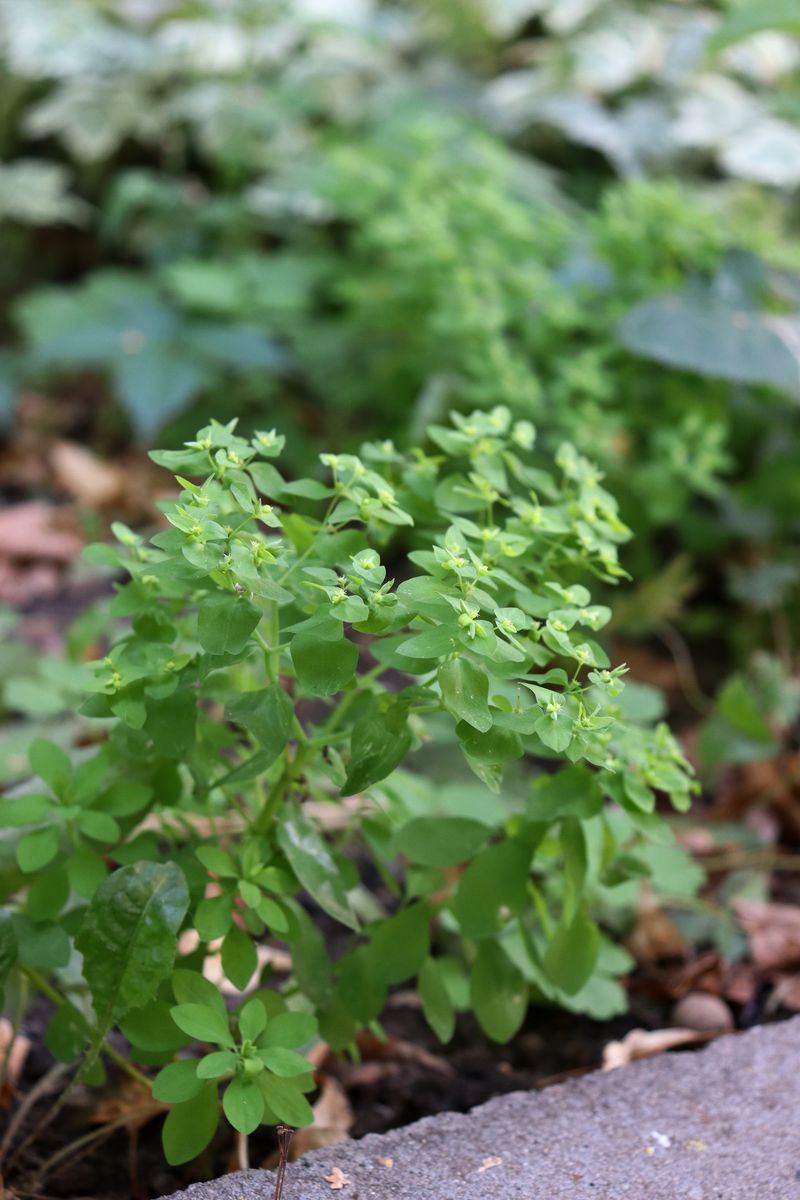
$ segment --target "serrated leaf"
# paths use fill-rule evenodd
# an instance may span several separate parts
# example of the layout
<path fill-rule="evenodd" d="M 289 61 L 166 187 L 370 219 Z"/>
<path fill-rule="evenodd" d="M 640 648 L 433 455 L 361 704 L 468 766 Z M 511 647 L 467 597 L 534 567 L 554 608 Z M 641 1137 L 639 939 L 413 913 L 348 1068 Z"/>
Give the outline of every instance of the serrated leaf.
<path fill-rule="evenodd" d="M 84 976 L 91 992 L 99 1030 L 104 1031 L 133 1008 L 142 1006 L 153 998 L 158 986 L 171 970 L 177 947 L 177 934 L 190 901 L 183 872 L 173 863 L 140 862 L 117 870 L 99 887 L 86 912 L 76 940 L 76 947 L 84 957 Z"/>

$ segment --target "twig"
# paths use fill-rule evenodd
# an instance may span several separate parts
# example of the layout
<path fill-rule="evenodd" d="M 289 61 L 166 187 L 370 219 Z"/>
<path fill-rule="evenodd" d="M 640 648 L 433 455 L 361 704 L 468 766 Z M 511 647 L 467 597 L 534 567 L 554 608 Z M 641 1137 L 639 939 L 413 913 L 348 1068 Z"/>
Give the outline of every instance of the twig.
<path fill-rule="evenodd" d="M 276 1176 L 273 1200 L 281 1200 L 285 1173 L 290 1146 L 294 1131 L 291 1127 L 279 1123 L 276 1130 L 278 1139 L 280 1156 Z"/>
<path fill-rule="evenodd" d="M 35 1190 L 53 1169 L 64 1161 L 76 1156 L 89 1145 L 111 1135 L 115 1130 L 141 1118 L 146 1118 L 154 1116 L 158 1110 L 151 1108 L 144 1108 L 131 1111 L 116 1119 L 111 1121 L 73 1141 L 51 1156 L 40 1166 L 31 1180 L 31 1188 Z"/>
<path fill-rule="evenodd" d="M 43 1076 L 36 1083 L 24 1097 L 9 1123 L 0 1145 L 0 1163 L 4 1159 L 20 1128 L 31 1110 L 41 1098 L 48 1094 L 61 1078 L 70 1069 L 68 1064 L 57 1063 Z"/>

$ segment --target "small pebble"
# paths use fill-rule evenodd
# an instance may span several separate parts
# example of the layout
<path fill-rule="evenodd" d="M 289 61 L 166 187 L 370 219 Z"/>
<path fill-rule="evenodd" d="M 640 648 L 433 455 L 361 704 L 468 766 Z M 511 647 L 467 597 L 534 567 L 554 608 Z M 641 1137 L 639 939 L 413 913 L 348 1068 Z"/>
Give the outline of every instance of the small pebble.
<path fill-rule="evenodd" d="M 671 1016 L 671 1025 L 700 1031 L 733 1030 L 734 1023 L 730 1009 L 723 999 L 708 993 L 698 992 L 690 992 L 674 1005 Z"/>

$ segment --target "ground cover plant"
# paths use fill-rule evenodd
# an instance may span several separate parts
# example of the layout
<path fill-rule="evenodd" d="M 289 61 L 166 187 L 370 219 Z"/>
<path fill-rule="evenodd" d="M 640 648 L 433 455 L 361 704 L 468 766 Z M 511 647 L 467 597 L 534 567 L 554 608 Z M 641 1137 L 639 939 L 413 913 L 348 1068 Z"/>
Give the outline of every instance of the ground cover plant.
<path fill-rule="evenodd" d="M 169 1162 L 182 1162 L 199 1154 L 217 1129 L 219 1080 L 224 1114 L 243 1135 L 265 1121 L 300 1126 L 309 1120 L 310 1065 L 299 1052 L 318 1032 L 333 1049 L 346 1050 L 360 1029 L 379 1023 L 389 987 L 415 979 L 427 1019 L 442 1041 L 450 1039 L 456 1011 L 470 1006 L 489 1037 L 504 1042 L 517 1031 L 531 1002 L 549 1001 L 607 1015 L 625 1005 L 615 979 L 630 963 L 597 922 L 621 885 L 653 874 L 653 851 L 682 858 L 655 807 L 657 792 L 685 811 L 693 788 L 690 770 L 668 729 L 622 714 L 623 665 L 613 667 L 596 636 L 611 612 L 593 603 L 587 582 L 620 578 L 617 549 L 628 534 L 594 466 L 564 443 L 553 470 L 534 455 L 535 430 L 500 407 L 429 429 L 431 448 L 401 456 L 389 442 L 366 444 L 360 456 L 323 454 L 326 479 L 285 480 L 276 464 L 284 440 L 273 431 L 242 439 L 231 425 L 210 424 L 181 450 L 157 452 L 155 461 L 179 473 L 180 497 L 163 505 L 170 528 L 149 542 L 119 526 L 119 548 L 100 545 L 88 553 L 129 573 L 112 606 L 131 623 L 99 662 L 84 715 L 103 722 L 108 736 L 75 765 L 55 743 L 35 742 L 29 753 L 36 789 L 2 802 L 5 848 L 4 975 L 55 1000 L 46 1043 L 58 1060 L 80 1063 L 77 1079 L 97 1081 L 115 1027 L 131 1044 L 125 1067 L 141 1081 L 143 1064 L 158 1064 L 152 1095 L 171 1106 L 162 1137 Z M 479 786 L 437 792 L 413 770 L 414 749 L 434 734 L 454 740 Z M 258 989 L 231 1013 L 201 969 L 220 939 L 222 971 L 237 989 Z M 258 948 L 279 942 L 291 950 L 291 977 L 277 990 Z M 381 557 L 399 533 L 410 540 L 402 580 L 389 579 Z M 349 932 L 342 952 L 332 958 L 317 925 L 320 911 Z M 506 789 L 504 772 L 525 761 L 540 763 Z"/>

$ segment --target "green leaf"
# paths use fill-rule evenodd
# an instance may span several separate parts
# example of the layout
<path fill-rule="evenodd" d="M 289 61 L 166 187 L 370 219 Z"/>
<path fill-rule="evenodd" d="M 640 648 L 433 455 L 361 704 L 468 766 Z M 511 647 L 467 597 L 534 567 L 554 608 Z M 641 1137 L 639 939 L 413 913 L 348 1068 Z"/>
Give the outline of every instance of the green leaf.
<path fill-rule="evenodd" d="M 212 941 L 219 937 L 224 937 L 231 927 L 233 912 L 233 896 L 226 894 L 204 898 L 197 906 L 194 919 L 195 927 L 202 941 Z"/>
<path fill-rule="evenodd" d="M 500 765 L 521 757 L 523 752 L 519 737 L 511 731 L 497 727 L 491 729 L 485 733 L 480 732 L 464 721 L 460 721 L 455 728 L 464 753 L 477 762 L 493 765 Z"/>
<path fill-rule="evenodd" d="M 288 1078 L 300 1076 L 305 1074 L 312 1069 L 307 1059 L 291 1050 L 281 1047 L 264 1047 L 259 1050 L 258 1055 L 267 1068 L 271 1070 L 275 1075 Z"/>
<path fill-rule="evenodd" d="M 59 832 L 57 827 L 51 826 L 25 835 L 18 843 L 16 849 L 16 856 L 20 869 L 27 874 L 36 872 L 48 865 L 55 857 L 59 850 Z"/>
<path fill-rule="evenodd" d="M 237 1054 L 231 1050 L 221 1050 L 206 1055 L 196 1064 L 196 1074 L 199 1079 L 216 1079 L 236 1070 L 239 1059 Z"/>
<path fill-rule="evenodd" d="M 14 913 L 11 918 L 17 942 L 19 963 L 23 966 L 49 970 L 65 967 L 70 960 L 70 940 L 65 930 L 60 926 L 51 922 L 34 922 L 23 913 Z"/>
<path fill-rule="evenodd" d="M 153 1000 L 148 1004 L 129 1013 L 120 1023 L 121 1030 L 135 1048 L 148 1052 L 163 1052 L 176 1050 L 184 1045 L 186 1039 L 173 1021 L 169 1004 L 159 1000 Z"/>
<path fill-rule="evenodd" d="M 45 1043 L 50 1053 L 60 1062 L 71 1063 L 84 1053 L 89 1042 L 90 1030 L 85 1018 L 71 1003 L 67 1002 L 60 1006 L 48 1024 L 45 1036 Z"/>
<path fill-rule="evenodd" d="M 412 737 L 405 726 L 399 733 L 390 730 L 383 714 L 377 712 L 368 714 L 357 721 L 352 730 L 350 757 L 347 776 L 342 789 L 342 795 L 351 795 L 364 790 L 387 777 L 404 759 L 410 747 Z"/>
<path fill-rule="evenodd" d="M 472 1007 L 482 1029 L 493 1041 L 506 1042 L 518 1031 L 524 1019 L 528 1004 L 528 989 L 522 974 L 510 960 L 496 941 L 483 941 L 479 945 L 470 980 L 470 998 Z"/>
<path fill-rule="evenodd" d="M 112 843 L 117 841 L 120 836 L 120 828 L 118 822 L 108 813 L 90 809 L 86 809 L 77 815 L 76 822 L 81 832 L 86 836 L 96 841 Z"/>
<path fill-rule="evenodd" d="M 162 1142 L 165 1156 L 169 1165 L 178 1165 L 194 1158 L 204 1150 L 214 1136 L 219 1118 L 219 1105 L 216 1084 L 210 1082 L 202 1086 L 195 1096 L 176 1105 L 167 1116 L 162 1131 Z"/>
<path fill-rule="evenodd" d="M 11 970 L 17 961 L 18 953 L 17 939 L 10 914 L 4 909 L 0 909 L 0 1003 L 2 1003 L 3 990 Z"/>
<path fill-rule="evenodd" d="M 480 669 L 464 656 L 444 663 L 439 667 L 438 678 L 445 706 L 457 719 L 465 721 L 474 728 L 485 733 L 492 727 L 492 717 L 488 705 L 488 678 L 485 671 Z"/>
<path fill-rule="evenodd" d="M 72 770 L 69 757 L 61 747 L 52 742 L 41 739 L 36 739 L 31 744 L 28 750 L 28 758 L 32 771 L 49 785 L 57 796 L 62 796 L 67 789 L 71 776 Z"/>
<path fill-rule="evenodd" d="M 416 903 L 372 927 L 370 931 L 369 961 L 372 974 L 384 985 L 400 983 L 416 975 L 429 950 L 430 942 L 430 914 L 425 903 Z"/>
<path fill-rule="evenodd" d="M 475 857 L 461 877 L 453 903 L 453 910 L 463 934 L 471 938 L 485 938 L 495 934 L 508 923 L 511 918 L 521 912 L 526 902 L 531 856 L 531 850 L 518 840 L 508 839 L 483 850 Z"/>
<path fill-rule="evenodd" d="M 203 649 L 208 653 L 214 655 L 241 653 L 261 618 L 261 612 L 246 599 L 226 593 L 219 593 L 203 600 L 198 615 L 198 638 Z"/>
<path fill-rule="evenodd" d="M 298 634 L 291 643 L 291 655 L 300 688 L 307 693 L 318 696 L 330 696 L 340 691 L 353 679 L 358 661 L 358 650 L 355 644 L 343 638 L 337 641 L 322 643 L 311 634 Z"/>
<path fill-rule="evenodd" d="M 266 1030 L 259 1039 L 259 1046 L 276 1046 L 290 1048 L 308 1043 L 315 1037 L 317 1029 L 316 1021 L 311 1014 L 304 1012 L 285 1012 L 269 1020 Z"/>
<path fill-rule="evenodd" d="M 230 1124 L 241 1133 L 247 1135 L 253 1132 L 262 1121 L 265 1109 L 264 1093 L 255 1081 L 244 1076 L 237 1076 L 228 1085 L 223 1095 L 223 1109 Z"/>
<path fill-rule="evenodd" d="M 221 951 L 222 966 L 226 976 L 240 992 L 245 990 L 258 966 L 258 962 L 256 948 L 251 937 L 237 925 L 233 924 L 223 940 Z"/>
<path fill-rule="evenodd" d="M 92 996 L 99 1031 L 105 1032 L 121 1016 L 153 999 L 158 986 L 171 970 L 177 946 L 177 934 L 188 906 L 189 896 L 183 872 L 173 863 L 159 864 L 145 861 L 118 869 L 99 887 L 86 912 L 76 940 L 76 947 L 84 957 L 84 975 Z"/>
<path fill-rule="evenodd" d="M 404 855 L 413 863 L 425 866 L 440 868 L 468 861 L 490 836 L 491 830 L 480 822 L 466 817 L 418 817 L 411 820 L 397 831 L 392 841 L 395 851 Z"/>
<path fill-rule="evenodd" d="M 154 1079 L 152 1087 L 152 1095 L 155 1100 L 166 1103 L 175 1104 L 186 1101 L 196 1096 L 203 1086 L 203 1081 L 197 1077 L 197 1059 L 183 1059 L 169 1064 L 160 1070 Z"/>
<path fill-rule="evenodd" d="M 782 31 L 800 35 L 800 12 L 796 0 L 747 0 L 732 9 L 725 18 L 720 27 L 711 38 L 708 45 L 711 52 L 717 52 L 737 42 L 763 31 L 770 30 Z"/>
<path fill-rule="evenodd" d="M 299 1128 L 313 1123 L 314 1115 L 311 1107 L 296 1084 L 266 1072 L 257 1078 L 268 1107 L 280 1121 L 295 1128 Z"/>
<path fill-rule="evenodd" d="M 103 858 L 89 847 L 83 844 L 77 848 L 68 861 L 67 868 L 69 883 L 79 895 L 88 900 L 92 898 L 97 889 L 106 878 L 108 871 Z"/>
<path fill-rule="evenodd" d="M 179 1004 L 198 1004 L 214 1010 L 227 1021 L 227 1011 L 224 999 L 217 986 L 207 979 L 198 971 L 179 968 L 173 972 L 171 983 L 174 996 Z"/>
<path fill-rule="evenodd" d="M 37 794 L 32 794 L 14 798 L 8 798 L 0 800 L 0 822 L 3 827 L 15 827 L 31 824 L 35 824 L 47 818 L 53 808 L 54 802 L 51 797 Z"/>
<path fill-rule="evenodd" d="M 206 868 L 223 878 L 237 878 L 239 873 L 238 868 L 229 854 L 218 846 L 212 845 L 200 846 L 196 851 L 197 858 Z"/>
<path fill-rule="evenodd" d="M 435 958 L 427 958 L 418 975 L 418 989 L 423 1012 L 428 1023 L 442 1043 L 448 1043 L 452 1037 L 455 1027 L 455 1015 L 453 1005 Z"/>
<path fill-rule="evenodd" d="M 793 315 L 777 317 L 721 304 L 712 296 L 697 298 L 690 295 L 676 294 L 643 301 L 624 318 L 619 331 L 621 343 L 633 353 L 672 367 L 734 382 L 769 386 L 796 396 L 800 390 L 800 354 L 797 347 L 797 318 Z"/>
<path fill-rule="evenodd" d="M 321 907 L 343 925 L 358 932 L 359 924 L 349 905 L 340 871 L 326 843 L 320 835 L 315 825 L 309 820 L 298 806 L 294 805 L 287 810 L 278 827 L 277 836 L 279 845 L 301 885 L 311 894 Z"/>
<path fill-rule="evenodd" d="M 234 1043 L 227 1018 L 216 1009 L 197 1003 L 187 1003 L 173 1006 L 170 1011 L 172 1019 L 177 1026 L 192 1038 L 226 1047 L 232 1047 Z"/>
<path fill-rule="evenodd" d="M 570 815 L 582 820 L 598 815 L 603 806 L 603 797 L 596 777 L 586 767 L 567 767 L 554 774 L 541 777 L 535 784 L 526 811 L 527 819 L 537 822 L 550 822 Z"/>
<path fill-rule="evenodd" d="M 559 989 L 569 995 L 574 995 L 585 985 L 594 970 L 600 945 L 600 936 L 596 925 L 580 911 L 569 924 L 559 923 L 548 945 L 543 962 L 546 975 Z"/>
<path fill-rule="evenodd" d="M 267 1016 L 265 1008 L 258 998 L 253 998 L 244 1005 L 238 1015 L 239 1029 L 242 1038 L 255 1041 L 265 1029 L 267 1022 Z"/>
<path fill-rule="evenodd" d="M 284 749 L 290 737 L 294 710 L 290 696 L 280 687 L 275 685 L 256 691 L 242 693 L 226 705 L 225 718 L 241 726 L 261 743 L 266 753 L 260 761 L 262 770 L 266 770 Z"/>

